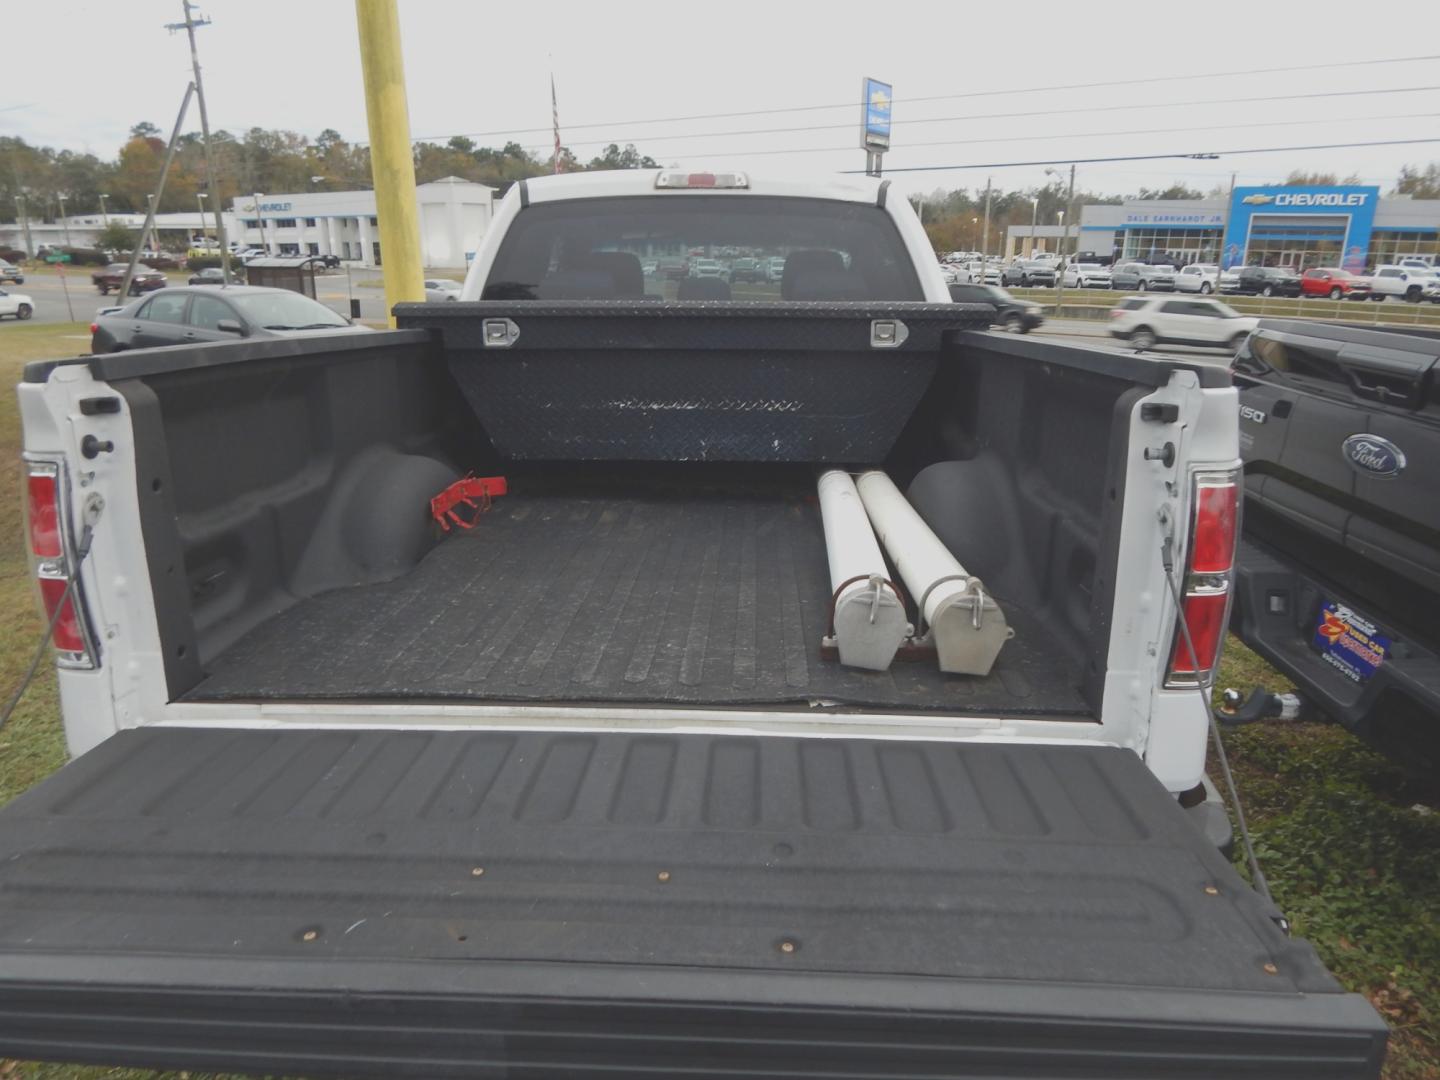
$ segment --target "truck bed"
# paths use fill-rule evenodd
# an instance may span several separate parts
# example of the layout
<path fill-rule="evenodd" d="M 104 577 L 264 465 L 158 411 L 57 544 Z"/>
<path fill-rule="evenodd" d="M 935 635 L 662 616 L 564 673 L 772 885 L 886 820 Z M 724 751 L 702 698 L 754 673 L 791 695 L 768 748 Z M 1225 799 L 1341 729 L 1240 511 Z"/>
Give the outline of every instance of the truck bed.
<path fill-rule="evenodd" d="M 254 629 L 217 657 L 185 700 L 386 698 L 566 702 L 663 702 L 694 705 L 793 704 L 1087 718 L 1077 654 L 1061 648 L 1049 619 L 1001 597 L 1016 633 L 988 678 L 942 675 L 932 659 L 895 663 L 888 672 L 860 672 L 819 656 L 831 594 L 818 504 L 811 498 L 696 498 L 512 495 L 498 498 L 473 530 L 452 534 L 407 574 L 390 582 L 336 589 L 302 601 Z"/>
<path fill-rule="evenodd" d="M 1342 992 L 1307 944 L 1289 937 L 1133 753 L 1120 748 L 717 736 L 514 732 L 246 731 L 154 727 L 122 732 L 0 811 L 0 1056 L 311 1075 L 875 1077 L 1375 1077 L 1384 1048 L 1383 1026 L 1363 998 Z"/>

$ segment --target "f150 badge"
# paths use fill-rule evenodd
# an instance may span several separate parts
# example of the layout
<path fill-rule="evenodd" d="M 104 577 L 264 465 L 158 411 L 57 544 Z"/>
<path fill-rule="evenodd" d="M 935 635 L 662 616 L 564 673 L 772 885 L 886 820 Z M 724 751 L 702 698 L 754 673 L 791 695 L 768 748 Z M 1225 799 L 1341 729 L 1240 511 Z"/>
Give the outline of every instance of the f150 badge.
<path fill-rule="evenodd" d="M 1369 433 L 1357 433 L 1346 438 L 1342 445 L 1342 452 L 1346 460 L 1358 471 L 1378 477 L 1395 477 L 1406 467 L 1406 457 L 1400 448 L 1385 438 Z"/>
<path fill-rule="evenodd" d="M 1238 408 L 1241 419 L 1253 422 L 1259 424 L 1264 424 L 1267 419 L 1267 412 L 1249 405 L 1242 405 Z"/>

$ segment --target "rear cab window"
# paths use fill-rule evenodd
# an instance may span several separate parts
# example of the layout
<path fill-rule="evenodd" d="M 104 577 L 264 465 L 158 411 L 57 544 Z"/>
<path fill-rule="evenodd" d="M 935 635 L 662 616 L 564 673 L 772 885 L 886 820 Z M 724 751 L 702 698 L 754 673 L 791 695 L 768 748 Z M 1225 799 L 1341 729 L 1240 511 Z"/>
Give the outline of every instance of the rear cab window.
<path fill-rule="evenodd" d="M 924 300 L 923 290 L 902 239 L 889 216 L 870 204 L 818 199 L 764 196 L 658 195 L 557 201 L 529 206 L 515 217 L 499 248 L 481 298 L 488 300 L 711 300 L 760 301 Z M 752 271 L 756 265 L 768 267 L 764 275 Z"/>

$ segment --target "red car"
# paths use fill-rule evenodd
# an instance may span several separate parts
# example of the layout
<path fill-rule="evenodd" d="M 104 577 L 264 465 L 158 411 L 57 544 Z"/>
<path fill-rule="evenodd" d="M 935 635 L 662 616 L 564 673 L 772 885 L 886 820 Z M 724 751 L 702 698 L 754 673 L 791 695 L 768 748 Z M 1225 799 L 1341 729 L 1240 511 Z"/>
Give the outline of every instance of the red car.
<path fill-rule="evenodd" d="M 165 275 L 144 264 L 137 264 L 130 286 L 130 295 L 134 296 L 165 287 L 169 284 Z M 91 273 L 92 282 L 103 296 L 114 290 L 118 291 L 122 285 L 127 267 L 126 263 L 114 263 Z"/>
<path fill-rule="evenodd" d="M 1312 268 L 1304 272 L 1301 279 L 1302 296 L 1327 296 L 1332 299 L 1350 299 L 1363 300 L 1370 296 L 1370 284 L 1368 279 L 1354 275 L 1343 269 L 1335 268 Z"/>

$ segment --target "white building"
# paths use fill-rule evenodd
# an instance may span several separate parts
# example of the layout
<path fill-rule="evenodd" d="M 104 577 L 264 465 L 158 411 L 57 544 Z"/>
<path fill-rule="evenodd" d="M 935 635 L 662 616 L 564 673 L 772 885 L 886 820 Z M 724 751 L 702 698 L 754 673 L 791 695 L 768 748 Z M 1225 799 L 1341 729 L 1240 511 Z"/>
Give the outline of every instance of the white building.
<path fill-rule="evenodd" d="M 47 223 L 32 217 L 29 226 L 30 241 L 33 246 L 32 256 L 41 248 L 72 246 L 79 248 L 93 248 L 97 243 L 106 224 L 118 223 L 138 233 L 145 220 L 145 214 L 121 211 L 102 215 L 98 213 L 76 214 Z M 214 216 L 207 213 L 202 221 L 198 206 L 195 211 L 156 214 L 153 246 L 168 247 L 186 247 L 203 235 L 214 242 Z M 17 222 L 0 224 L 0 246 L 26 251 L 25 226 Z M 233 215 L 225 213 L 223 217 L 227 231 L 233 230 L 235 226 Z"/>
<path fill-rule="evenodd" d="M 368 266 L 380 265 L 381 257 L 374 191 L 261 194 L 257 196 L 243 196 L 231 201 L 236 227 L 232 237 L 242 247 L 263 247 L 275 255 L 334 255 L 347 262 Z M 490 223 L 495 189 L 452 176 L 416 186 L 422 261 L 425 267 L 462 268 L 468 263 Z"/>

